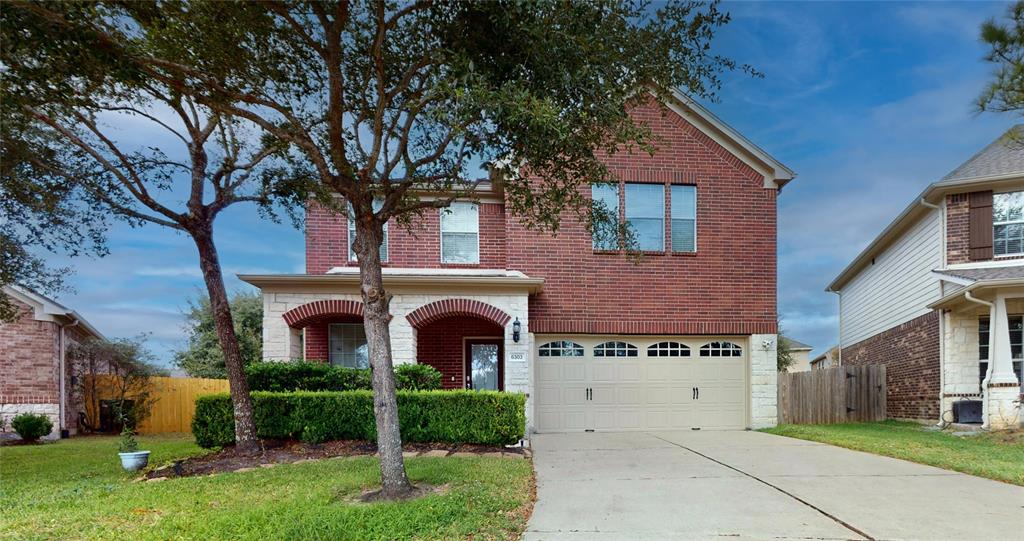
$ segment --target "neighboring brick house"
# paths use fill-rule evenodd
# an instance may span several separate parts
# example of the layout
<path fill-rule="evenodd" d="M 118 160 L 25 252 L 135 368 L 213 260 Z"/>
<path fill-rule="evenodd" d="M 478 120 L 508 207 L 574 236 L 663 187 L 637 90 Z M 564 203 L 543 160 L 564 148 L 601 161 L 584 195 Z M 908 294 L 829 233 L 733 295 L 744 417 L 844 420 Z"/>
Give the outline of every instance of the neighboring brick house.
<path fill-rule="evenodd" d="M 427 362 L 442 372 L 445 389 L 493 389 L 528 393 L 527 416 L 530 431 L 767 427 L 776 423 L 776 196 L 794 174 L 691 100 L 679 95 L 665 107 L 653 102 L 632 112 L 661 138 L 656 154 L 621 152 L 606 162 L 622 182 L 616 187 L 585 186 L 586 195 L 599 198 L 635 226 L 644 257 L 637 263 L 616 246 L 595 246 L 590 234 L 567 212 L 557 236 L 528 230 L 507 210 L 500 181 L 481 186 L 477 202 L 458 201 L 448 210 L 425 214 L 412 231 L 391 226 L 383 249 L 385 285 L 393 295 L 390 326 L 395 363 Z M 240 276 L 261 289 L 264 297 L 264 358 L 277 360 L 302 358 L 352 366 L 367 365 L 357 267 L 349 249 L 352 231 L 346 219 L 312 204 L 307 210 L 306 274 Z"/>
<path fill-rule="evenodd" d="M 981 401 L 983 426 L 994 428 L 1017 427 L 1021 421 L 1021 366 L 1024 354 L 1024 151 L 1011 135 L 1023 129 L 1016 126 L 946 176 L 926 188 L 827 288 L 840 296 L 840 364 L 886 364 L 889 417 L 953 422 L 956 402 Z"/>
<path fill-rule="evenodd" d="M 3 293 L 9 296 L 19 311 L 18 319 L 9 323 L 0 323 L 0 414 L 7 422 L 17 414 L 27 412 L 45 414 L 53 420 L 54 430 L 48 437 L 53 438 L 77 433 L 77 409 L 72 406 L 71 369 L 65 358 L 69 346 L 90 337 L 103 338 L 100 332 L 77 313 L 44 296 L 29 289 L 17 286 L 4 286 Z"/>

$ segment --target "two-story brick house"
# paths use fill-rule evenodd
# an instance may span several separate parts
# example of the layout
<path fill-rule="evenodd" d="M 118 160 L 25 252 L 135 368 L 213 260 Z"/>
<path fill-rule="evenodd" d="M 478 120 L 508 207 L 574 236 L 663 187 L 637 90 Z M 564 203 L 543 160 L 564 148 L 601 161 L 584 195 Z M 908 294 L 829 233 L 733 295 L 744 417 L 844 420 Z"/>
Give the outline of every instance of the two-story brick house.
<path fill-rule="evenodd" d="M 632 112 L 661 137 L 657 154 L 621 153 L 606 162 L 622 181 L 617 188 L 586 186 L 585 190 L 633 225 L 644 257 L 635 263 L 618 246 L 600 246 L 568 213 L 557 236 L 528 230 L 507 210 L 500 182 L 483 186 L 477 202 L 456 202 L 450 209 L 425 215 L 412 232 L 391 226 L 383 249 L 385 287 L 393 294 L 390 325 L 395 363 L 424 362 L 441 370 L 445 388 L 493 389 L 528 393 L 529 429 L 542 431 L 761 427 L 775 424 L 776 256 L 776 195 L 793 173 L 700 106 L 680 95 L 664 108 L 653 102 Z M 273 360 L 302 358 L 352 366 L 367 366 L 358 273 L 350 247 L 354 227 L 345 219 L 313 205 L 307 211 L 306 274 L 241 276 L 262 290 L 264 298 L 264 357 Z"/>
<path fill-rule="evenodd" d="M 937 182 L 928 186 L 827 288 L 840 296 L 840 364 L 887 364 L 888 416 L 948 422 L 966 419 L 968 406 L 982 406 L 981 422 L 988 428 L 1016 427 L 1021 421 L 1021 363 L 1024 358 L 1024 165 L 1024 151 L 1010 134 L 1022 129 L 1015 127 Z M 954 417 L 963 407 L 964 419 Z"/>

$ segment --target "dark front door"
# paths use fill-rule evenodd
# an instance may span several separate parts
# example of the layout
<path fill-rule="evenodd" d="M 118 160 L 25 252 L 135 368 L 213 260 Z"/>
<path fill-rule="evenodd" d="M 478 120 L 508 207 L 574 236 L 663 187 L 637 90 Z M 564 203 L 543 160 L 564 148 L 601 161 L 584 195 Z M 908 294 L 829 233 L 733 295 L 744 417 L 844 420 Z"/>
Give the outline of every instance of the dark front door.
<path fill-rule="evenodd" d="M 466 360 L 465 371 L 467 388 L 477 390 L 503 390 L 503 339 L 471 339 L 465 341 L 465 352 Z"/>

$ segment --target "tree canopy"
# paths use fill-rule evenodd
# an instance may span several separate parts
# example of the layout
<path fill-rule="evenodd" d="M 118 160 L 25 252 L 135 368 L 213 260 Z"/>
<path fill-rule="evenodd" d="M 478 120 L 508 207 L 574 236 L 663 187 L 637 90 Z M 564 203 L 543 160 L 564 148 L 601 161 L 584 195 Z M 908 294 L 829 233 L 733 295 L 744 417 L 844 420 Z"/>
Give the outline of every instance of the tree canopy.
<path fill-rule="evenodd" d="M 216 330 L 213 311 L 208 296 L 201 293 L 188 302 L 188 308 L 184 314 L 186 321 L 187 345 L 174 353 L 174 363 L 191 377 L 212 378 L 226 378 L 225 360 Z M 263 319 L 262 298 L 258 293 L 249 293 L 240 291 L 234 293 L 230 299 L 231 311 L 243 363 L 247 364 L 262 359 L 262 335 Z"/>
<path fill-rule="evenodd" d="M 979 111 L 1008 112 L 1024 116 L 1024 2 L 1019 1 L 1008 7 L 1006 21 L 991 19 L 982 24 L 980 34 L 981 40 L 989 46 L 989 52 L 985 55 L 985 60 L 995 65 L 993 79 L 986 86 L 976 101 Z M 1018 130 L 1012 134 L 1018 144 L 1023 144 L 1022 135 Z"/>

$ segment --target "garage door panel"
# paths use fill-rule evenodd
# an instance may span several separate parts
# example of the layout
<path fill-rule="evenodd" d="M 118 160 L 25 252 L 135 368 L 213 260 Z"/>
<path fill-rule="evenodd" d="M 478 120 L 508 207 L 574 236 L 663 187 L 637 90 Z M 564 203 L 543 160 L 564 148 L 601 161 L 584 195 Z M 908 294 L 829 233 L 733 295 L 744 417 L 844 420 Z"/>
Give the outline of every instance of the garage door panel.
<path fill-rule="evenodd" d="M 539 345 L 550 341 L 565 340 L 579 344 L 585 354 L 581 357 L 538 357 L 537 384 L 538 429 L 545 431 L 570 430 L 603 430 L 742 429 L 746 422 L 747 397 L 746 376 L 748 367 L 745 348 L 741 357 L 703 357 L 699 355 L 701 346 L 716 340 L 712 338 L 677 337 L 656 340 L 634 337 L 559 337 L 537 339 Z M 622 341 L 637 347 L 637 357 L 594 357 L 594 346 L 609 341 Z M 648 356 L 648 346 L 659 341 L 679 342 L 689 347 L 692 355 L 672 357 Z M 653 349 L 663 353 L 674 346 Z M 694 396 L 694 388 L 700 388 L 699 398 Z M 742 343 L 733 337 L 733 343 Z"/>

